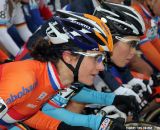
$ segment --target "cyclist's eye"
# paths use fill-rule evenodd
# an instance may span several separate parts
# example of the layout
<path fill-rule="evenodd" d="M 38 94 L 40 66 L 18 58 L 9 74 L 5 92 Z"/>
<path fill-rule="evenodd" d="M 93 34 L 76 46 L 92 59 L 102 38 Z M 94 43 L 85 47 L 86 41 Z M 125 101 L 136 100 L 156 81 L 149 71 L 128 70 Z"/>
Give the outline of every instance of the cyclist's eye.
<path fill-rule="evenodd" d="M 138 41 L 132 41 L 128 44 L 130 44 L 130 47 L 135 48 L 136 48 L 138 43 L 136 42 Z"/>
<path fill-rule="evenodd" d="M 104 58 L 105 59 L 104 55 L 97 55 L 95 58 L 97 63 L 99 63 L 103 62 Z"/>

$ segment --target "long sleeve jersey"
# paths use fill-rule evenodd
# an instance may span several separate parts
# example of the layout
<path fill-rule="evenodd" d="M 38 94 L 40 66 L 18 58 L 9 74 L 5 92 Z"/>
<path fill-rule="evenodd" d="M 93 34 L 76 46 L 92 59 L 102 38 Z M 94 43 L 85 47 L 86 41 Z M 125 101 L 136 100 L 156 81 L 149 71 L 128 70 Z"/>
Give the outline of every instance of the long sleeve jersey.
<path fill-rule="evenodd" d="M 51 117 L 50 117 L 43 113 L 39 111 L 43 104 L 49 100 L 59 89 L 63 89 L 65 87 L 60 83 L 60 79 L 58 78 L 58 74 L 54 65 L 49 62 L 47 63 L 43 63 L 38 61 L 32 60 L 27 60 L 23 61 L 13 62 L 5 64 L 4 64 L 0 66 L 0 96 L 4 101 L 7 105 L 8 109 L 7 113 L 1 118 L 0 122 L 0 126 L 6 125 L 9 123 L 13 123 L 24 120 L 27 125 L 30 125 L 35 124 L 34 129 L 36 125 L 37 124 L 41 124 L 41 127 L 45 129 L 46 127 L 50 129 L 56 129 L 56 128 L 60 122 L 61 121 L 59 121 L 55 119 L 50 120 Z M 42 120 L 43 118 L 43 124 L 42 122 L 41 118 Z"/>
<path fill-rule="evenodd" d="M 141 41 L 139 46 L 141 51 L 142 51 L 145 57 L 156 69 L 160 70 L 160 40 L 158 36 L 158 22 L 155 17 L 153 17 L 146 7 L 140 4 L 134 4 L 132 7 L 139 12 L 143 19 L 145 23 L 146 29 L 146 30 L 145 34 L 141 37 Z"/>

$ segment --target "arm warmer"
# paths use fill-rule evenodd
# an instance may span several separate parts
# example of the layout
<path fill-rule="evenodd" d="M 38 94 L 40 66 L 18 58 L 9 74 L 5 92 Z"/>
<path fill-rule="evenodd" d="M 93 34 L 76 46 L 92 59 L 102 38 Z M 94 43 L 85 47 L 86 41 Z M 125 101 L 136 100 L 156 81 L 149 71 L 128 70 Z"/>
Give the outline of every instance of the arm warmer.
<path fill-rule="evenodd" d="M 115 94 L 113 93 L 108 93 L 100 92 L 90 89 L 89 89 L 85 87 L 83 87 L 83 89 L 77 94 L 73 97 L 72 96 L 72 100 L 79 102 L 86 103 L 100 104 L 105 105 L 110 105 L 112 104 L 115 97 Z"/>
<path fill-rule="evenodd" d="M 71 112 L 63 108 L 55 108 L 49 104 L 48 103 L 43 106 L 42 111 L 43 112 L 48 115 L 52 117 L 62 121 L 68 124 L 68 125 L 77 126 L 82 126 L 92 128 L 93 130 L 97 130 L 99 127 L 102 117 L 103 116 L 95 115 L 84 115 Z"/>

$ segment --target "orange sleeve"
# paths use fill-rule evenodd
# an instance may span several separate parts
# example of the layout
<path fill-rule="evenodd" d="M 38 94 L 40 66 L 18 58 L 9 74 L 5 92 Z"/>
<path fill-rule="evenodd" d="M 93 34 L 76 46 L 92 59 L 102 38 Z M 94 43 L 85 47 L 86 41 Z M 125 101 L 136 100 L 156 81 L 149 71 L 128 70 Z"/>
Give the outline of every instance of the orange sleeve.
<path fill-rule="evenodd" d="M 160 71 L 160 61 L 159 63 L 160 59 L 160 54 L 157 50 L 153 45 L 151 42 L 147 42 L 145 43 L 140 45 L 140 48 L 144 55 L 147 59 L 148 60 Z"/>
<path fill-rule="evenodd" d="M 152 43 L 158 51 L 160 54 L 160 39 L 159 38 L 155 38 L 155 39 L 151 41 Z"/>
<path fill-rule="evenodd" d="M 160 71 L 160 61 L 159 63 L 160 59 L 160 39 L 156 38 L 155 39 L 151 41 L 147 41 L 144 43 L 140 45 L 140 48 L 144 55 L 147 59 L 148 60 L 152 63 L 152 65 Z M 147 38 L 147 33 L 146 35 L 148 28 L 152 27 L 151 26 L 150 23 L 150 19 L 147 18 L 143 12 L 143 11 L 140 6 L 139 4 L 136 4 L 132 5 L 133 8 L 138 11 L 143 18 L 144 22 L 145 22 L 146 30 L 146 31 L 143 36 L 140 37 L 143 42 L 143 39 Z"/>
<path fill-rule="evenodd" d="M 60 121 L 49 116 L 40 111 L 37 112 L 37 113 L 30 118 L 24 121 L 25 124 L 35 129 L 40 130 L 57 130 L 58 127 L 61 122 L 62 121 Z"/>
<path fill-rule="evenodd" d="M 149 78 L 148 76 L 141 73 L 135 72 L 136 71 L 131 71 L 132 76 L 136 78 L 138 78 L 144 80 L 149 80 L 150 76 Z"/>

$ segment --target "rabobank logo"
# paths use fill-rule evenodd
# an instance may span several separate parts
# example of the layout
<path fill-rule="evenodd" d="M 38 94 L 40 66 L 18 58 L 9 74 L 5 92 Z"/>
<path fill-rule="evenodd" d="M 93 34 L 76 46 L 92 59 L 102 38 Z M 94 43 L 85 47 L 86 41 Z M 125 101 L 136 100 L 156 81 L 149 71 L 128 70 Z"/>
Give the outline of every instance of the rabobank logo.
<path fill-rule="evenodd" d="M 10 97 L 6 100 L 6 104 L 9 104 L 13 102 L 17 99 L 22 97 L 33 90 L 37 85 L 37 82 L 33 83 L 35 84 L 29 85 L 31 86 L 24 88 L 26 87 L 22 87 L 21 91 L 20 91 L 16 94 L 10 94 Z"/>

